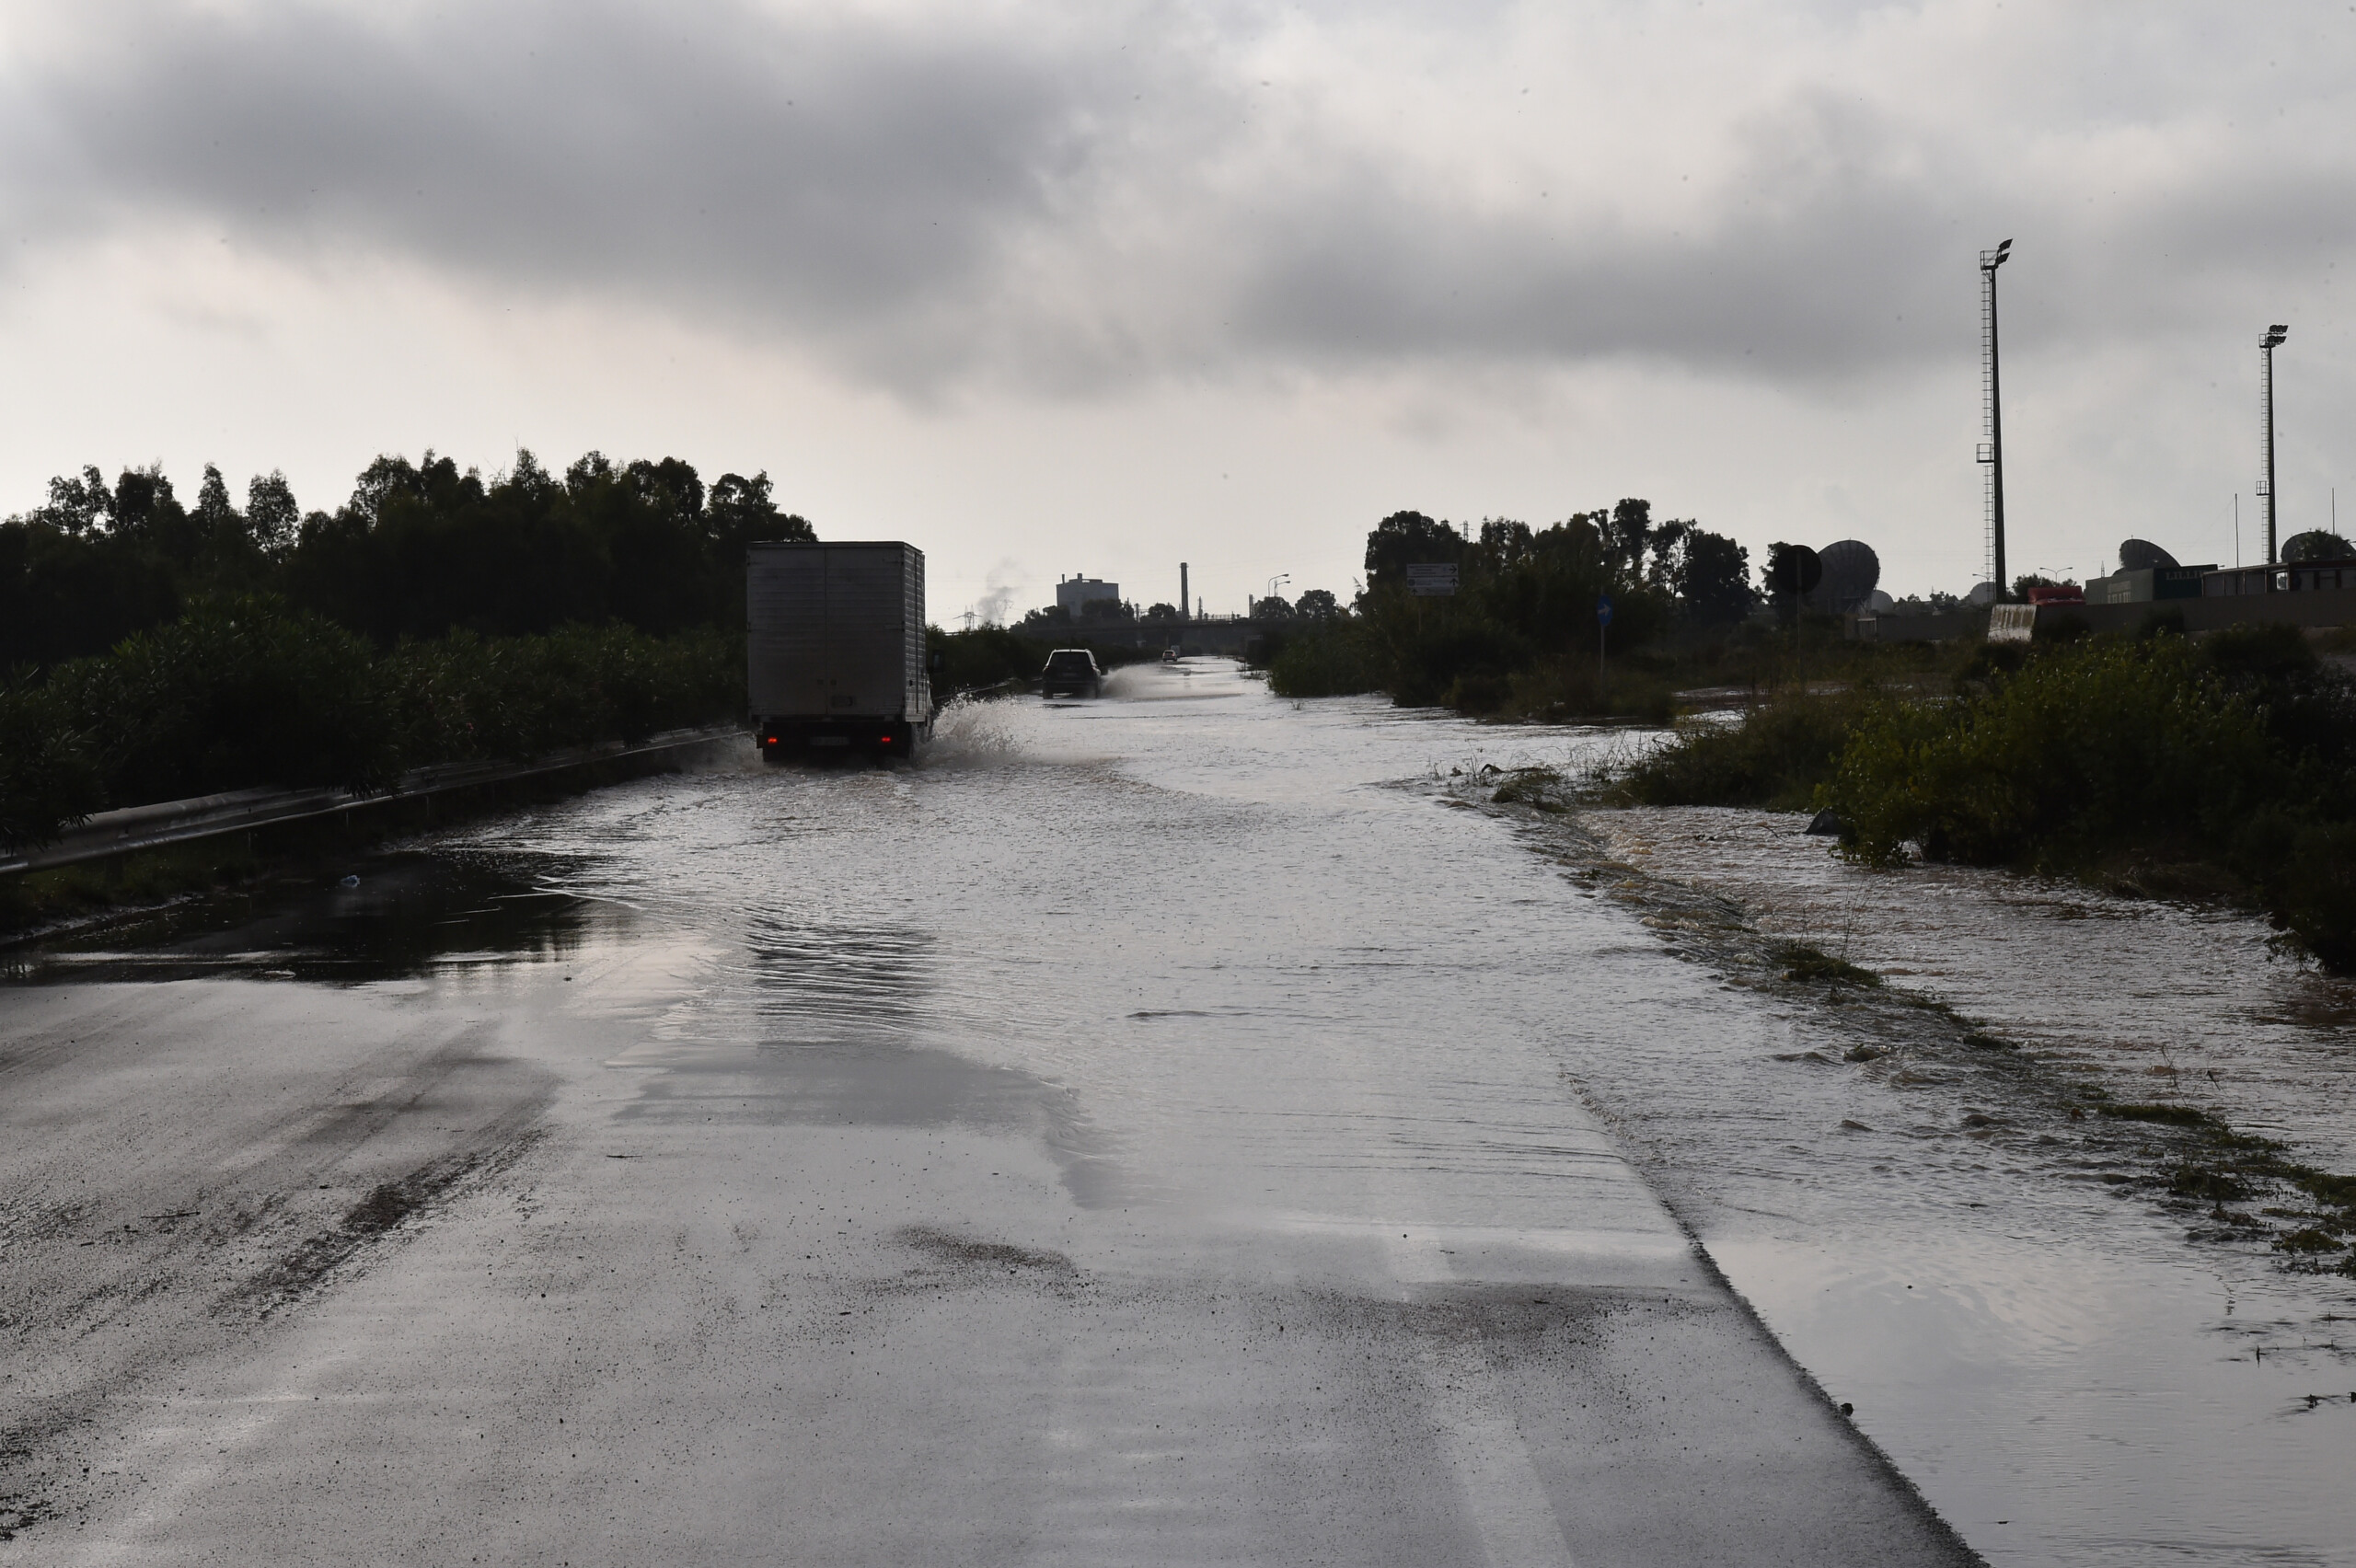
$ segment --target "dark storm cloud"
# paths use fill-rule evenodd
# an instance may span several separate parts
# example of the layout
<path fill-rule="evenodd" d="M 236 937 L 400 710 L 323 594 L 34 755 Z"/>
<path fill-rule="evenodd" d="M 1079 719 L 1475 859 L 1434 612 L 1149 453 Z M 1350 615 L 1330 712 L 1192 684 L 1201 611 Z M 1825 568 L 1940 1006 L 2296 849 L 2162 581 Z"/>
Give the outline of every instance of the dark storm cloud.
<path fill-rule="evenodd" d="M 1453 352 L 1494 358 L 1654 356 L 1685 363 L 1825 374 L 1926 349 L 1934 318 L 1970 268 L 1970 252 L 1921 179 L 1899 178 L 1865 154 L 1888 128 L 1861 124 L 1853 115 L 1795 116 L 1831 122 L 1760 128 L 1752 159 L 1725 184 L 1731 194 L 1697 218 L 1639 225 L 1608 217 L 1553 223 L 1527 210 L 1486 214 L 1385 184 L 1374 169 L 1297 194 L 1280 233 L 1261 249 L 1243 307 L 1256 330 L 1311 352 L 1386 354 Z M 1338 150 L 1328 170 L 1350 167 Z"/>
<path fill-rule="evenodd" d="M 511 6 L 456 26 L 389 24 L 321 9 L 233 16 L 166 11 L 78 39 L 29 73 L 21 67 L 15 203 L 70 230 L 162 210 L 299 248 L 382 248 L 525 289 L 573 286 L 645 294 L 688 314 L 782 323 L 828 338 L 891 339 L 893 322 L 974 303 L 1002 277 L 1011 239 L 1056 224 L 1085 179 L 1107 98 L 1135 93 L 1138 77 L 1115 48 L 1086 61 L 958 28 L 840 19 L 796 25 L 746 9 L 568 5 Z"/>
<path fill-rule="evenodd" d="M 299 255 L 389 254 L 467 275 L 487 289 L 591 294 L 811 349 L 857 376 L 918 391 L 975 374 L 1078 387 L 1151 375 L 1215 375 L 1255 362 L 1334 368 L 1434 359 L 1513 363 L 1622 355 L 1758 375 L 1818 376 L 1957 352 L 1969 341 L 1973 252 L 2015 233 L 2067 308 L 2025 302 L 2024 329 L 2094 333 L 2161 326 L 2349 240 L 2356 180 L 2337 151 L 2275 162 L 2261 179 L 2223 161 L 2102 200 L 2057 158 L 1989 157 L 1984 135 L 1803 86 L 1734 120 L 1696 94 L 1661 107 L 1660 135 L 1736 151 L 1680 193 L 1657 171 L 1600 181 L 1568 151 L 1580 190 L 1476 201 L 1448 169 L 1495 162 L 1494 145 L 1370 145 L 1348 116 L 1275 118 L 1215 25 L 1180 10 L 1100 11 L 1077 23 L 988 8 L 936 15 L 530 3 L 441 19 L 318 9 L 100 11 L 13 62 L 6 193 L 29 226 L 69 238 L 170 214 Z"/>
<path fill-rule="evenodd" d="M 1977 352 L 1978 253 L 2004 237 L 2017 237 L 2007 317 L 2015 331 L 2057 345 L 2174 330 L 2247 310 L 2285 279 L 2318 276 L 2356 242 L 2356 164 L 2333 145 L 2303 156 L 2120 181 L 2062 160 L 1989 158 L 1974 139 L 1802 90 L 1730 129 L 1742 152 L 1713 181 L 1711 200 L 1686 217 L 1629 222 L 1612 211 L 1552 223 L 1525 206 L 1501 213 L 1400 185 L 1343 147 L 1311 162 L 1322 183 L 1288 191 L 1239 287 L 1238 315 L 1261 337 L 1320 357 L 1456 352 L 1492 359 L 1649 357 L 1700 369 L 1811 378 Z"/>

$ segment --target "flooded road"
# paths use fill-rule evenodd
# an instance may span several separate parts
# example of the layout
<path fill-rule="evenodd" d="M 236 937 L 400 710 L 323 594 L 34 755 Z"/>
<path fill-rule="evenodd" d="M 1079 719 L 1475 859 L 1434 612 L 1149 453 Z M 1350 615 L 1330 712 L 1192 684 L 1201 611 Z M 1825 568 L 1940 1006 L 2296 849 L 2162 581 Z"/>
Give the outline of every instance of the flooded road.
<path fill-rule="evenodd" d="M 1761 997 L 1784 1038 L 1773 1049 L 1704 1049 L 1646 1040 L 1586 1081 L 1634 1144 L 1660 1146 L 1646 1169 L 1793 1352 L 1831 1384 L 1876 1389 L 1870 1429 L 1981 1551 L 2001 1562 L 2009 1538 L 2028 1562 L 2356 1563 L 2356 1503 L 2345 1487 L 2356 1445 L 2356 1280 L 2275 1249 L 2299 1194 L 2259 1192 L 2231 1206 L 2176 1197 L 2152 1180 L 2172 1158 L 2133 1123 L 2071 1119 L 2056 1106 L 2065 1093 L 2209 1112 L 2328 1172 L 2356 1168 L 2356 987 L 2272 951 L 2263 922 L 2230 912 L 2120 898 L 2078 884 L 1951 866 L 1879 872 L 1842 864 L 1794 817 L 1750 811 L 1631 809 L 1582 819 L 1627 867 L 1738 899 L 1764 934 L 1807 941 L 1956 1008 L 2013 1049 L 1853 1056 L 1893 1043 L 1858 1007 Z"/>
<path fill-rule="evenodd" d="M 2211 1289 L 2176 1226 L 2003 1154 L 1920 1087 L 1787 1062 L 1842 1022 L 1723 981 L 1565 866 L 1540 832 L 1470 804 L 1449 769 L 1573 755 L 1598 742 L 1565 732 L 1497 732 L 1354 701 L 1290 705 L 1209 663 L 1120 674 L 1103 702 L 964 709 L 921 768 L 816 773 L 744 765 L 641 781 L 472 827 L 231 910 L 187 911 L 17 959 L 0 1006 L 0 1309 L 16 1348 L 0 1386 L 0 1551 L 46 1562 L 445 1562 L 1911 1563 L 1969 1560 L 1862 1431 L 1991 1562 L 2356 1562 L 2334 1476 L 2356 1447 L 2348 1404 L 2295 1408 L 2279 1363 L 2195 1356 L 2155 1327 L 2154 1288 Z M 2224 1409 L 2262 1465 L 2169 1435 L 2193 1407 Z M 1690 1243 L 1688 1225 L 1807 1368 L 1796 1367 Z M 1898 1153 L 1838 1125 L 1925 1127 Z M 2239 1301 L 2262 1301 L 2280 1275 L 2236 1264 Z"/>

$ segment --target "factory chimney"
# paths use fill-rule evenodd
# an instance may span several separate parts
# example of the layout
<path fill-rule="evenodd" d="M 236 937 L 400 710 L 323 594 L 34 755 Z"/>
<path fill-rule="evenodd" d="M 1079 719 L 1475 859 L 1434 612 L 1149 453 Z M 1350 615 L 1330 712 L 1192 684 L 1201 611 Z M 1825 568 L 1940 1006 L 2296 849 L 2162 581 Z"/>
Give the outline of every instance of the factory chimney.
<path fill-rule="evenodd" d="M 1189 595 L 1188 563 L 1181 561 L 1181 592 L 1178 602 L 1179 616 L 1182 621 L 1188 618 Z"/>

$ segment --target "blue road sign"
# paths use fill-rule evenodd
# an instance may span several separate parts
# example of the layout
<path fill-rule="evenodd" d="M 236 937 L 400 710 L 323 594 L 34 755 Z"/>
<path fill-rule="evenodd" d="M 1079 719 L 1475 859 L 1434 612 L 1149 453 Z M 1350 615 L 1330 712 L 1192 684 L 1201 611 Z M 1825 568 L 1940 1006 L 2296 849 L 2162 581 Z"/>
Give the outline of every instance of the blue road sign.
<path fill-rule="evenodd" d="M 1600 625 L 1608 627 L 1611 620 L 1613 612 L 1611 601 L 1608 595 L 1600 595 L 1597 605 L 1597 614 Z"/>

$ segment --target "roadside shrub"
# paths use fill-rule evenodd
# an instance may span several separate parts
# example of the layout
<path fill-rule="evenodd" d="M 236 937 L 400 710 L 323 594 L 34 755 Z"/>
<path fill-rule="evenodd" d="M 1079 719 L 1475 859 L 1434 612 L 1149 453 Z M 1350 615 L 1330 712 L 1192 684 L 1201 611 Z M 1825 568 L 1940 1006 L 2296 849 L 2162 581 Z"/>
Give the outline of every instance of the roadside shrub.
<path fill-rule="evenodd" d="M 1269 686 L 1274 694 L 1288 698 L 1312 698 L 1364 694 L 1380 689 L 1378 675 L 1365 642 L 1366 628 L 1354 619 L 1338 618 L 1309 623 L 1290 630 L 1269 663 Z"/>
<path fill-rule="evenodd" d="M 1916 852 L 1930 859 L 2089 872 L 2121 855 L 2157 855 L 2169 875 L 2157 885 L 2260 899 L 2285 938 L 2336 971 L 2356 972 L 2356 684 L 2321 661 L 2297 628 L 2259 625 L 2219 633 L 2195 643 L 2161 628 L 2139 638 L 2091 637 L 2035 647 L 1984 648 L 1958 675 L 1956 697 L 1923 701 L 1877 696 L 1780 698 L 1731 723 L 1695 722 L 1625 775 L 1622 793 L 1644 803 L 1828 807 L 1842 824 L 1842 852 L 1866 864 L 1896 864 Z"/>
<path fill-rule="evenodd" d="M 2293 681 L 2319 671 L 2321 663 L 2299 627 L 2282 623 L 2235 626 L 2216 631 L 2199 642 L 2197 652 L 2199 664 L 2241 688 L 2287 689 Z"/>
<path fill-rule="evenodd" d="M 1493 711 L 1512 673 L 1530 663 L 1530 653 L 1523 639 L 1512 629 L 1450 601 L 1438 601 L 1451 607 L 1434 613 L 1428 624 L 1377 618 L 1369 627 L 1365 646 L 1373 656 L 1382 686 L 1399 707 L 1440 706 L 1458 697 L 1484 705 L 1465 711 Z"/>
<path fill-rule="evenodd" d="M 1721 804 L 1794 810 L 1806 805 L 1819 784 L 1831 778 L 1854 725 L 1871 699 L 1849 694 L 1807 696 L 1789 693 L 1750 709 L 1738 722 L 1699 720 L 1682 726 L 1673 739 L 1637 764 L 1624 780 L 1624 793 L 1640 803 L 1665 805 Z"/>
<path fill-rule="evenodd" d="M 269 598 L 203 603 L 180 620 L 126 639 L 110 653 L 58 665 L 44 681 L 27 670 L 0 684 L 0 845 L 21 850 L 95 811 L 259 786 L 385 789 L 415 766 L 463 760 L 521 760 L 573 745 L 641 740 L 659 731 L 741 718 L 745 706 L 742 638 L 712 628 L 660 640 L 626 626 L 569 627 L 541 637 L 484 638 L 468 632 L 401 644 L 380 659 L 355 633 Z"/>
<path fill-rule="evenodd" d="M 17 852 L 45 843 L 105 803 L 104 778 L 91 750 L 88 734 L 75 723 L 73 713 L 60 695 L 29 669 L 20 669 L 0 682 L 0 848 Z"/>
<path fill-rule="evenodd" d="M 1658 726 L 1669 725 L 1675 715 L 1675 692 L 1669 683 L 1649 671 L 1615 663 L 1601 670 L 1592 659 L 1575 657 L 1553 661 L 1513 674 L 1506 706 L 1514 712 L 1555 721 L 1592 719 L 1623 719 Z"/>
<path fill-rule="evenodd" d="M 658 731 L 734 718 L 744 708 L 742 643 L 711 628 L 661 640 L 622 625 L 564 628 L 544 637 L 488 639 L 463 632 L 427 641 L 404 641 L 385 662 L 392 719 L 406 766 L 479 759 L 520 760 L 559 749 L 609 740 L 638 742 Z"/>
<path fill-rule="evenodd" d="M 1967 694 L 1985 689 L 2024 668 L 2030 656 L 2030 648 L 2018 643 L 2000 642 L 1983 642 L 1977 645 L 1954 678 L 1956 691 Z"/>
<path fill-rule="evenodd" d="M 2301 827 L 2267 882 L 2277 921 L 2296 940 L 2327 967 L 2341 973 L 2356 972 L 2356 824 L 2325 823 Z"/>
<path fill-rule="evenodd" d="M 944 702 L 960 694 L 1038 676 L 1046 657 L 1031 641 L 1001 627 L 976 627 L 951 633 L 933 627 L 928 633 L 929 653 L 939 657 L 940 665 L 931 677 L 936 700 Z"/>
<path fill-rule="evenodd" d="M 2104 639 L 2036 657 L 1987 691 L 1940 704 L 1877 703 L 1865 709 L 1820 797 L 1845 823 L 1844 846 L 1859 859 L 1884 864 L 1903 859 L 1911 843 L 1930 859 L 1989 864 L 2026 859 L 2065 859 L 2138 836 L 2227 833 L 2243 807 L 2280 790 L 2282 772 L 2258 713 L 2198 668 L 2192 651 L 2179 639 L 2161 638 L 2141 644 Z"/>
<path fill-rule="evenodd" d="M 2269 733 L 2290 756 L 2336 772 L 2356 760 L 2356 689 L 2338 668 L 2325 665 L 2298 628 L 2281 624 L 2231 628 L 2200 640 L 2194 655 L 2196 666 L 2259 712 Z"/>
<path fill-rule="evenodd" d="M 291 610 L 275 598 L 253 597 L 202 602 L 178 621 L 131 636 L 104 656 L 72 661 L 54 669 L 48 683 L 52 698 L 89 727 L 109 805 L 139 804 L 261 785 L 372 788 L 389 782 L 398 767 L 398 747 L 385 720 L 374 659 L 364 639 L 319 617 Z"/>

